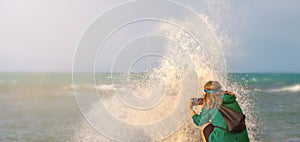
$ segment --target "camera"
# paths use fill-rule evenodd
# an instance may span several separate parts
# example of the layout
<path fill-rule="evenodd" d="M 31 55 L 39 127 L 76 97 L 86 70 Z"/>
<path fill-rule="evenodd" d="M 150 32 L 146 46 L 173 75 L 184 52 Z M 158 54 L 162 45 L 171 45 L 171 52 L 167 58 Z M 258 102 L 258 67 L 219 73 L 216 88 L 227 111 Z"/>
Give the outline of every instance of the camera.
<path fill-rule="evenodd" d="M 193 100 L 192 105 L 193 106 L 198 105 L 202 105 L 203 103 L 203 98 L 190 98 Z"/>

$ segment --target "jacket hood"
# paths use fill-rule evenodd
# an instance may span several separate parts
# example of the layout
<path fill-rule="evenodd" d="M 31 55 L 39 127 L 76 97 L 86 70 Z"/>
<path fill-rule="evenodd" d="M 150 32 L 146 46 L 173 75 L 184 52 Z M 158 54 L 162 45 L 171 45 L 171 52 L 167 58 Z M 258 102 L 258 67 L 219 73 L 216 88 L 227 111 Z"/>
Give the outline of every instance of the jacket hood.
<path fill-rule="evenodd" d="M 226 93 L 223 95 L 223 103 L 226 104 L 231 103 L 237 100 L 236 99 L 234 96 L 233 96 Z"/>

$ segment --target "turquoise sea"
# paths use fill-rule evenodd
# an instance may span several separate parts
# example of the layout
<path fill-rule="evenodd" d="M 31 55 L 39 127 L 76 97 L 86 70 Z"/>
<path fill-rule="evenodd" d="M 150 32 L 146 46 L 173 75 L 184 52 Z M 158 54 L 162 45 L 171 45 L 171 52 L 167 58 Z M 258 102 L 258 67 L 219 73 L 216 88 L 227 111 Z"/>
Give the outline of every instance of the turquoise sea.
<path fill-rule="evenodd" d="M 263 133 L 259 135 L 259 139 L 263 141 L 274 142 L 296 142 L 300 141 L 300 118 L 299 120 L 300 101 L 299 97 L 300 93 L 300 74 L 296 74 L 264 73 L 253 73 L 251 74 L 231 74 L 232 78 L 240 80 L 246 80 L 243 82 L 247 82 L 248 88 L 250 92 L 254 97 L 254 107 L 257 111 L 258 119 L 261 123 L 262 127 L 261 128 Z"/>
<path fill-rule="evenodd" d="M 76 102 L 72 85 L 72 73 L 0 73 L 0 141 L 6 142 L 15 141 L 78 141 L 78 137 L 91 137 L 91 135 L 77 135 L 81 128 L 81 122 L 85 121 Z M 276 73 L 232 73 L 228 75 L 229 81 L 238 83 L 245 88 L 248 96 L 252 99 L 253 107 L 253 112 L 255 112 L 257 120 L 257 128 L 253 130 L 255 134 L 253 141 L 280 142 L 293 142 L 300 141 L 300 98 L 300 74 Z M 100 85 L 97 89 L 108 90 L 112 89 L 109 87 L 110 74 L 99 74 L 97 77 Z M 82 83 L 80 87 L 86 87 L 87 93 L 86 99 L 88 100 L 88 89 L 92 89 L 85 82 L 85 77 L 82 76 Z"/>

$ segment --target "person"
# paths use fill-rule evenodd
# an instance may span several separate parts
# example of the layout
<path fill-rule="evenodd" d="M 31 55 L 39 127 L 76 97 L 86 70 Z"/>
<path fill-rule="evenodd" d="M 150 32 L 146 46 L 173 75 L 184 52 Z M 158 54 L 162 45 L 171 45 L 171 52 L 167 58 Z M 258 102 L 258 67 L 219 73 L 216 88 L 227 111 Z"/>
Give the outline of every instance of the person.
<path fill-rule="evenodd" d="M 217 81 L 208 81 L 204 86 L 204 90 L 205 92 L 202 105 L 202 111 L 198 115 L 193 109 L 193 101 L 192 99 L 189 101 L 188 108 L 192 117 L 193 122 L 198 126 L 204 126 L 202 133 L 202 137 L 203 141 L 214 142 L 249 142 L 248 133 L 246 129 L 239 133 L 232 133 L 225 129 L 227 128 L 224 119 L 218 109 L 222 104 L 231 109 L 238 112 L 243 113 L 238 103 L 234 94 L 228 91 L 223 91 L 221 84 Z"/>

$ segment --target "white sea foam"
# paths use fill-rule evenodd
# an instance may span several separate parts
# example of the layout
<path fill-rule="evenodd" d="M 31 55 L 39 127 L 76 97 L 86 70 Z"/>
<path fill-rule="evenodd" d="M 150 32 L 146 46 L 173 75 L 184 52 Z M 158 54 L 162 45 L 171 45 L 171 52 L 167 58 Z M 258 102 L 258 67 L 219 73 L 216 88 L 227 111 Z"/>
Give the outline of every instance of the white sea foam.
<path fill-rule="evenodd" d="M 250 79 L 254 82 L 257 82 L 257 79 L 256 78 L 252 78 Z"/>
<path fill-rule="evenodd" d="M 66 90 L 66 91 L 75 89 L 76 90 L 80 89 L 81 90 L 94 90 L 96 89 L 100 91 L 114 91 L 114 89 L 121 89 L 119 85 L 115 84 L 106 84 L 96 85 L 86 84 L 74 85 L 76 84 L 72 85 L 72 84 L 70 85 L 61 87 L 62 90 Z"/>
<path fill-rule="evenodd" d="M 254 91 L 259 92 L 263 91 L 262 90 L 257 88 L 254 88 Z"/>
<path fill-rule="evenodd" d="M 88 90 L 92 89 L 96 89 L 100 91 L 114 91 L 116 89 L 121 89 L 120 86 L 121 85 L 115 84 L 108 84 L 94 85 L 88 84 L 84 84 L 80 86 L 82 89 L 90 89 Z"/>
<path fill-rule="evenodd" d="M 272 92 L 300 92 L 300 84 L 294 84 L 296 85 L 282 87 L 280 88 L 272 89 L 268 91 Z"/>
<path fill-rule="evenodd" d="M 95 87 L 99 90 L 108 91 L 113 91 L 115 89 L 115 85 L 109 84 L 107 85 L 99 85 Z"/>

